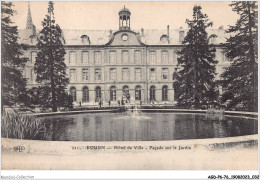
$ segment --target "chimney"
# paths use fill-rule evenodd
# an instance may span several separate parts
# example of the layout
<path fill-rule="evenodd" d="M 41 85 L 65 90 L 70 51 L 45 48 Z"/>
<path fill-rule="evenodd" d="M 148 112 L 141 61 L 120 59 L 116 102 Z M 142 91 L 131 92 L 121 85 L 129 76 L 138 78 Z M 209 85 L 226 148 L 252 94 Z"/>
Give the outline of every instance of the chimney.
<path fill-rule="evenodd" d="M 144 30 L 145 29 L 141 28 L 141 35 L 143 38 L 144 34 Z"/>
<path fill-rule="evenodd" d="M 170 37 L 169 34 L 169 25 L 167 25 L 167 34 L 168 44 L 169 42 Z"/>
<path fill-rule="evenodd" d="M 181 45 L 184 40 L 184 31 L 182 27 L 180 27 L 179 34 L 179 43 L 181 43 Z"/>

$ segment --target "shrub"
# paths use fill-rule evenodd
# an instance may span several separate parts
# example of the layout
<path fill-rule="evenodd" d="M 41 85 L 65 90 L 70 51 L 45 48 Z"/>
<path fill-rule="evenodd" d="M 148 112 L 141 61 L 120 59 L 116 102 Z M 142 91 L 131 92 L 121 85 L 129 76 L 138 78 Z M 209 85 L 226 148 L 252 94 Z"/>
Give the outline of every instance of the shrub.
<path fill-rule="evenodd" d="M 38 118 L 32 115 L 25 114 L 19 113 L 5 113 L 2 115 L 1 134 L 3 138 L 29 139 L 44 139 L 44 138 L 46 134 L 46 129 L 45 124 L 43 118 Z"/>

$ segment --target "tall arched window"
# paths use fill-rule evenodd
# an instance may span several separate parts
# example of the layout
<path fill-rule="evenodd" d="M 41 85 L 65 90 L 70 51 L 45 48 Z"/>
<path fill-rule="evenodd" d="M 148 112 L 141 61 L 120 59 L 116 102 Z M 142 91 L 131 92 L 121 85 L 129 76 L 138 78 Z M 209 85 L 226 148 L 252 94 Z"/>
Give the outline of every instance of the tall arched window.
<path fill-rule="evenodd" d="M 76 101 L 76 88 L 75 87 L 71 87 L 70 90 L 70 95 L 72 96 L 73 102 Z"/>
<path fill-rule="evenodd" d="M 141 100 L 141 87 L 140 86 L 136 86 L 135 91 L 135 100 Z"/>
<path fill-rule="evenodd" d="M 83 93 L 82 96 L 82 102 L 88 102 L 89 100 L 89 91 L 88 87 L 84 87 L 82 93 Z"/>
<path fill-rule="evenodd" d="M 110 100 L 112 101 L 116 101 L 116 87 L 114 86 L 113 85 L 110 89 Z"/>
<path fill-rule="evenodd" d="M 101 89 L 98 85 L 95 90 L 95 100 L 97 103 L 100 99 L 101 101 Z"/>
<path fill-rule="evenodd" d="M 150 89 L 150 101 L 155 101 L 155 86 L 151 86 Z"/>
<path fill-rule="evenodd" d="M 123 96 L 126 97 L 127 100 L 131 100 L 130 99 L 129 87 L 128 86 L 124 86 L 123 89 Z"/>
<path fill-rule="evenodd" d="M 168 87 L 167 86 L 163 86 L 162 89 L 162 101 L 168 101 Z"/>

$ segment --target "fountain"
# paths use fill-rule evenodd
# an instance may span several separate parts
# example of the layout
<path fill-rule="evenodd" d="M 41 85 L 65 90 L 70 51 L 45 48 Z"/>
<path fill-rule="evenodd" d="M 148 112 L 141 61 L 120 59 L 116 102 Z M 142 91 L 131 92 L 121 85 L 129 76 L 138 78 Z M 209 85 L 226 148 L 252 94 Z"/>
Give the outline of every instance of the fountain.
<path fill-rule="evenodd" d="M 149 117 L 144 115 L 139 109 L 139 107 L 135 102 L 133 105 L 129 106 L 126 107 L 127 111 L 126 112 L 126 116 L 127 114 L 126 118 L 130 118 L 128 117 L 130 116 L 132 120 L 139 120 L 146 119 L 144 120 L 150 119 Z"/>

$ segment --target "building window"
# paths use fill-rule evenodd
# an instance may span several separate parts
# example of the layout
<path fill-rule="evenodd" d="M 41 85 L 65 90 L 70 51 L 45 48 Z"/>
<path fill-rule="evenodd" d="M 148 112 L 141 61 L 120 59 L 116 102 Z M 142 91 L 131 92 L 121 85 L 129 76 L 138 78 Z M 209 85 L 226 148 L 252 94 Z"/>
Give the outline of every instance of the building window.
<path fill-rule="evenodd" d="M 173 63 L 176 64 L 178 63 L 178 59 L 179 57 L 178 52 L 179 51 L 175 50 L 173 56 Z"/>
<path fill-rule="evenodd" d="M 110 100 L 112 101 L 116 101 L 116 87 L 114 86 L 113 85 L 110 89 Z"/>
<path fill-rule="evenodd" d="M 82 80 L 89 80 L 89 69 L 85 68 L 83 68 L 82 71 Z"/>
<path fill-rule="evenodd" d="M 96 64 L 100 64 L 101 62 L 101 52 L 97 51 L 95 52 L 94 53 L 94 63 Z"/>
<path fill-rule="evenodd" d="M 82 35 L 81 37 L 83 45 L 84 44 L 89 44 L 89 37 L 87 35 Z"/>
<path fill-rule="evenodd" d="M 76 52 L 73 51 L 69 53 L 69 63 L 75 64 L 76 62 Z"/>
<path fill-rule="evenodd" d="M 166 51 L 162 51 L 162 64 L 168 64 L 168 52 Z"/>
<path fill-rule="evenodd" d="M 141 100 L 141 87 L 140 86 L 136 86 L 135 91 L 135 100 Z"/>
<path fill-rule="evenodd" d="M 98 85 L 95 90 L 95 101 L 97 102 L 101 100 L 101 89 Z"/>
<path fill-rule="evenodd" d="M 168 42 L 168 36 L 164 34 L 164 35 L 161 36 L 160 41 L 164 44 Z"/>
<path fill-rule="evenodd" d="M 95 80 L 101 80 L 101 69 L 100 68 L 96 68 L 95 71 Z"/>
<path fill-rule="evenodd" d="M 109 60 L 111 64 L 116 64 L 116 51 L 110 51 L 109 54 Z"/>
<path fill-rule="evenodd" d="M 122 63 L 129 63 L 128 59 L 129 59 L 128 51 L 122 51 Z"/>
<path fill-rule="evenodd" d="M 117 73 L 116 68 L 112 68 L 111 70 L 110 68 L 110 80 L 115 81 L 116 81 L 116 79 Z"/>
<path fill-rule="evenodd" d="M 209 40 L 209 44 L 213 44 L 217 42 L 216 41 L 217 36 L 215 34 L 211 34 L 213 35 L 210 35 Z"/>
<path fill-rule="evenodd" d="M 74 69 L 70 69 L 70 81 L 76 81 L 76 70 Z"/>
<path fill-rule="evenodd" d="M 123 68 L 122 73 L 122 80 L 129 80 L 129 69 L 127 68 Z"/>
<path fill-rule="evenodd" d="M 226 56 L 224 52 L 221 53 L 222 57 L 222 62 L 226 62 Z"/>
<path fill-rule="evenodd" d="M 163 86 L 162 91 L 162 101 L 168 101 L 168 87 L 167 86 Z"/>
<path fill-rule="evenodd" d="M 150 89 L 150 101 L 155 101 L 155 86 L 151 86 Z"/>
<path fill-rule="evenodd" d="M 82 102 L 88 102 L 89 100 L 89 91 L 88 87 L 84 87 L 82 93 L 83 93 L 82 96 Z"/>
<path fill-rule="evenodd" d="M 23 69 L 22 74 L 23 78 L 26 78 L 26 69 Z"/>
<path fill-rule="evenodd" d="M 168 78 L 168 68 L 162 68 L 162 78 L 163 80 L 167 80 Z"/>
<path fill-rule="evenodd" d="M 142 76 L 141 78 L 142 74 L 141 68 L 136 68 L 135 71 L 135 80 L 140 81 L 142 80 Z"/>
<path fill-rule="evenodd" d="M 70 94 L 72 97 L 73 102 L 77 101 L 76 100 L 76 88 L 75 87 L 71 87 L 70 90 Z"/>
<path fill-rule="evenodd" d="M 214 37 L 210 37 L 209 40 L 209 44 L 214 44 L 216 42 L 216 38 Z"/>
<path fill-rule="evenodd" d="M 87 52 L 82 52 L 82 57 L 81 62 L 85 64 L 88 64 L 89 62 L 89 53 Z"/>
<path fill-rule="evenodd" d="M 150 68 L 150 80 L 156 80 L 156 69 L 154 68 Z"/>
<path fill-rule="evenodd" d="M 35 63 L 37 55 L 37 52 L 31 52 L 31 63 Z"/>
<path fill-rule="evenodd" d="M 137 50 L 139 51 L 135 51 L 135 63 L 137 64 L 141 64 L 142 59 L 141 55 L 141 51 Z"/>
<path fill-rule="evenodd" d="M 152 64 L 156 64 L 156 52 L 154 51 L 150 51 L 149 54 L 150 63 Z"/>
<path fill-rule="evenodd" d="M 31 74 L 30 75 L 31 77 L 30 78 L 32 83 L 35 79 L 34 78 L 34 69 L 31 69 Z"/>
<path fill-rule="evenodd" d="M 129 102 L 130 98 L 129 87 L 128 86 L 124 86 L 123 89 L 123 97 L 125 97 Z"/>

